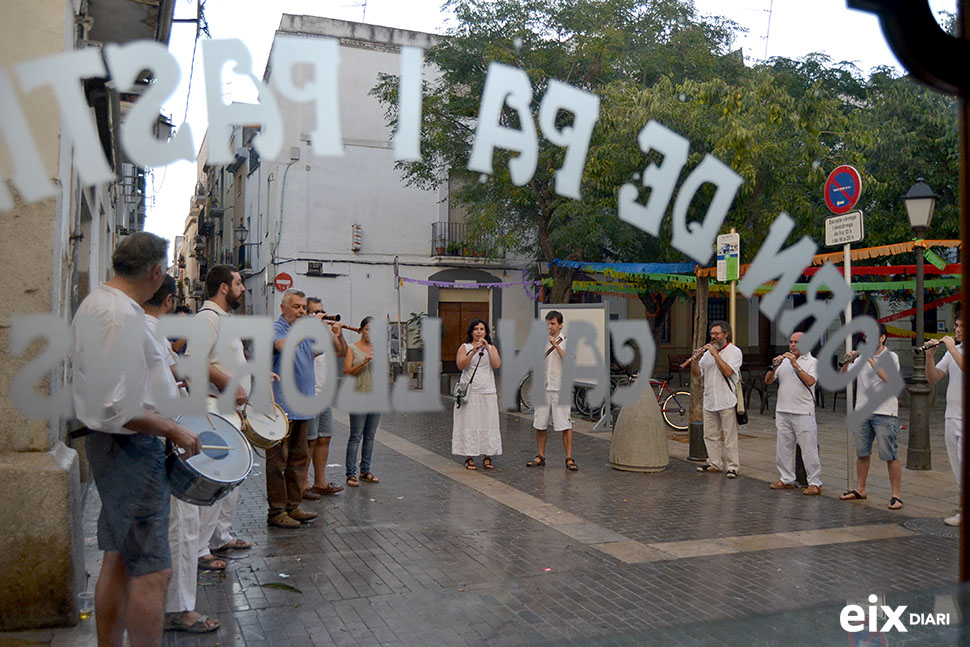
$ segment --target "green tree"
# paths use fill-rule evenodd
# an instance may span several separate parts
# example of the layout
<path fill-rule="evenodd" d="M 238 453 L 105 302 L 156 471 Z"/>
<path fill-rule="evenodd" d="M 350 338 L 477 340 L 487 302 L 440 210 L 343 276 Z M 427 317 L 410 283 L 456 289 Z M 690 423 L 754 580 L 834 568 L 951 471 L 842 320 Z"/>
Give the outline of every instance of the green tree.
<path fill-rule="evenodd" d="M 615 195 L 610 200 L 600 191 L 588 199 L 586 186 L 591 183 L 607 186 L 596 176 L 600 169 L 586 167 L 583 200 L 564 199 L 553 191 L 553 174 L 562 164 L 564 151 L 540 139 L 539 161 L 532 181 L 521 187 L 513 186 L 508 171 L 509 152 L 496 151 L 493 175 L 485 179 L 466 170 L 488 63 L 494 60 L 524 69 L 532 82 L 536 113 L 549 79 L 554 78 L 602 96 L 613 83 L 647 88 L 665 79 L 684 79 L 711 74 L 733 79 L 744 71 L 739 58 L 724 56 L 733 38 L 733 25 L 724 20 L 698 17 L 690 0 L 654 0 L 647 3 L 631 0 L 449 0 L 445 6 L 454 11 L 459 23 L 426 57 L 441 72 L 438 80 L 425 86 L 421 161 L 399 163 L 407 182 L 429 189 L 450 180 L 452 195 L 467 211 L 472 231 L 501 237 L 505 248 L 546 262 L 558 258 L 594 260 L 608 256 L 618 235 Z M 392 128 L 396 119 L 396 78 L 384 76 L 373 92 L 385 103 Z M 574 271 L 554 267 L 552 301 L 567 301 Z M 615 141 L 636 153 L 636 130 L 622 142 L 598 125 L 593 146 Z M 507 125 L 514 126 L 516 117 L 510 111 L 503 116 Z M 570 123 L 571 115 L 561 114 L 560 124 Z"/>

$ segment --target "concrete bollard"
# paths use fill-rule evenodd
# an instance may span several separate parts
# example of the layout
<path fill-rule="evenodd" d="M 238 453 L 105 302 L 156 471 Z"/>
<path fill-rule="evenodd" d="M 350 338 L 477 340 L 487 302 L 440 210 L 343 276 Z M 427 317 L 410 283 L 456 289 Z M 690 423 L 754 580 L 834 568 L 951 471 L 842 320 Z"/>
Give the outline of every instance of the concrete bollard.
<path fill-rule="evenodd" d="M 664 470 L 670 461 L 667 444 L 667 428 L 661 416 L 654 391 L 648 388 L 637 402 L 622 408 L 614 428 L 610 448 L 610 461 L 614 469 L 626 471 L 647 472 L 659 472 Z"/>

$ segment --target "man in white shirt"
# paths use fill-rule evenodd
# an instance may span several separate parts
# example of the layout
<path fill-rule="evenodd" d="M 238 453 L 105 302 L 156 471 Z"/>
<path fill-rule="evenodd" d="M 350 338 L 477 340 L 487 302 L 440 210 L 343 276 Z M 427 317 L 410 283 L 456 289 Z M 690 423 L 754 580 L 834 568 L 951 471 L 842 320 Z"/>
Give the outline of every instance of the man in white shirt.
<path fill-rule="evenodd" d="M 209 324 L 205 342 L 198 347 L 190 345 L 186 353 L 199 352 L 207 356 L 209 364 L 210 394 L 217 397 L 229 384 L 232 377 L 229 367 L 223 365 L 216 351 L 216 343 L 221 329 L 222 319 L 240 306 L 245 289 L 240 273 L 231 265 L 220 264 L 212 267 L 207 273 L 205 279 L 206 301 L 195 316 Z M 241 489 L 237 487 L 225 498 L 210 506 L 200 507 L 199 566 L 213 570 L 225 570 L 227 562 L 212 553 L 233 549 L 248 549 L 252 546 L 251 542 L 233 536 L 230 531 Z M 247 401 L 252 381 L 247 377 L 242 380 L 236 391 L 236 404 L 241 405 Z M 242 341 L 238 338 L 232 341 L 232 350 L 236 364 L 242 365 L 246 360 Z"/>
<path fill-rule="evenodd" d="M 802 355 L 798 347 L 798 340 L 803 336 L 803 332 L 795 332 L 790 336 L 789 351 L 775 358 L 772 366 L 764 378 L 766 385 L 779 381 L 775 418 L 777 434 L 776 449 L 776 464 L 780 478 L 769 486 L 772 490 L 793 489 L 795 480 L 794 468 L 796 444 L 800 447 L 807 474 L 808 486 L 802 490 L 804 495 L 815 496 L 821 493 L 821 469 L 818 448 L 814 387 L 817 380 L 817 360 L 809 353 Z"/>
<path fill-rule="evenodd" d="M 572 442 L 573 438 L 570 415 L 571 404 L 559 404 L 559 393 L 561 385 L 563 362 L 566 339 L 561 333 L 563 324 L 563 315 L 554 309 L 546 314 L 549 336 L 549 345 L 546 350 L 545 360 L 546 364 L 546 405 L 535 409 L 533 425 L 537 436 L 537 456 L 526 463 L 528 467 L 544 466 L 545 462 L 544 456 L 548 427 L 551 421 L 554 430 L 562 432 L 563 444 L 566 457 L 565 462 L 566 468 L 571 471 L 578 471 L 578 465 L 572 457 Z"/>
<path fill-rule="evenodd" d="M 122 645 L 126 628 L 132 645 L 161 645 L 166 591 L 172 573 L 168 539 L 169 493 L 162 436 L 184 449 L 189 457 L 202 450 L 198 434 L 158 414 L 147 398 L 148 375 L 158 366 L 151 343 L 147 340 L 145 316 L 140 304 L 150 298 L 162 284 L 169 242 L 148 232 L 137 232 L 123 239 L 111 256 L 115 276 L 85 297 L 74 318 L 74 350 L 72 356 L 72 391 L 76 418 L 94 433 L 85 438 L 85 449 L 102 503 L 98 524 L 98 544 L 104 555 L 95 593 L 98 645 Z"/>
<path fill-rule="evenodd" d="M 326 481 L 325 470 L 329 455 L 329 447 L 333 432 L 333 424 L 332 407 L 328 405 L 316 418 L 310 421 L 307 428 L 308 450 L 310 461 L 303 476 L 303 498 L 309 500 L 319 500 L 324 495 L 331 495 L 342 491 L 345 487 Z M 315 355 L 314 361 L 315 394 L 319 395 L 323 390 L 327 380 L 335 376 L 328 375 L 326 369 L 326 352 Z M 348 348 L 342 334 L 342 324 L 333 322 L 331 329 L 336 358 L 345 358 Z M 307 316 L 322 318 L 326 315 L 319 297 L 307 297 Z M 314 484 L 309 486 L 309 467 L 312 462 L 314 473 Z"/>
<path fill-rule="evenodd" d="M 938 363 L 934 363 L 937 345 L 927 350 L 925 359 L 927 380 L 931 384 L 936 384 L 946 376 L 949 376 L 946 399 L 944 434 L 948 457 L 957 485 L 961 487 L 961 475 L 963 432 L 962 400 L 963 394 L 963 374 L 965 359 L 963 348 L 962 322 L 959 307 L 955 308 L 954 337 L 946 336 L 941 339 L 941 343 L 948 352 Z M 943 520 L 946 525 L 959 526 L 962 517 L 959 510 L 954 515 Z"/>
<path fill-rule="evenodd" d="M 893 395 L 878 405 L 872 414 L 855 433 L 857 460 L 857 487 L 840 495 L 840 500 L 861 500 L 867 498 L 866 485 L 873 442 L 878 439 L 879 457 L 886 461 L 892 492 L 888 509 L 897 510 L 904 506 L 901 497 L 901 466 L 898 456 L 897 442 L 899 429 L 897 396 Z M 899 362 L 897 354 L 885 348 L 887 336 L 885 325 L 879 322 L 879 342 L 875 355 L 869 359 L 856 378 L 857 392 L 855 408 L 860 410 L 866 403 L 870 395 L 878 389 L 881 383 L 888 383 L 888 376 L 882 368 L 877 369 L 877 362 L 883 353 L 888 353 L 898 372 Z M 842 367 L 843 373 L 859 357 L 855 352 Z"/>
<path fill-rule="evenodd" d="M 172 575 L 165 602 L 165 630 L 170 631 L 184 631 L 192 633 L 207 633 L 218 629 L 220 622 L 195 611 L 197 586 L 200 507 L 171 496 L 170 502 L 170 518 L 168 537 L 172 561 Z M 162 285 L 152 298 L 141 304 L 145 312 L 148 341 L 152 346 L 156 361 L 149 374 L 149 397 L 154 398 L 163 393 L 169 398 L 179 397 L 179 388 L 173 370 L 175 363 L 175 353 L 170 344 L 155 339 L 160 317 L 174 311 L 176 284 L 174 278 L 166 274 Z"/>
<path fill-rule="evenodd" d="M 743 359 L 742 350 L 732 343 L 732 333 L 729 325 L 723 321 L 714 321 L 709 328 L 711 342 L 702 347 L 707 351 L 700 357 L 692 359 L 691 366 L 692 375 L 703 378 L 704 390 L 703 394 L 704 438 L 708 456 L 708 463 L 697 468 L 697 472 L 716 473 L 726 469 L 726 477 L 732 479 L 737 478 L 739 467 L 738 434 L 739 430 L 736 414 L 737 398 L 737 386 L 740 381 L 740 370 Z"/>

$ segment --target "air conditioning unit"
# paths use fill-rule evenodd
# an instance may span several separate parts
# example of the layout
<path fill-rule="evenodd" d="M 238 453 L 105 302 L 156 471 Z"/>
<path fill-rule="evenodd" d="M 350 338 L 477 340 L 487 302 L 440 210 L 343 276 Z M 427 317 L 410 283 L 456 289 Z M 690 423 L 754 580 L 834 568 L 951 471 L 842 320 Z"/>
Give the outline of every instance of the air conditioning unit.
<path fill-rule="evenodd" d="M 323 262 L 315 261 L 310 261 L 307 263 L 306 276 L 316 276 L 318 277 L 323 275 Z"/>

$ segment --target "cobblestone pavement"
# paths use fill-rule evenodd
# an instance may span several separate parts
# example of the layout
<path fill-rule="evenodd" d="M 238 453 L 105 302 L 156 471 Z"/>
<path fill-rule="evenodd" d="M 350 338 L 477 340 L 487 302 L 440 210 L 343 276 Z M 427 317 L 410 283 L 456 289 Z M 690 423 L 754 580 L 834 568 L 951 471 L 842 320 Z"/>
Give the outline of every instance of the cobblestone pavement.
<path fill-rule="evenodd" d="M 967 644 L 968 606 L 954 598 L 958 561 L 956 538 L 907 531 L 899 523 L 907 519 L 882 507 L 847 504 L 828 497 L 803 497 L 796 491 L 774 492 L 744 470 L 737 480 L 696 473 L 693 464 L 673 456 L 667 471 L 649 475 L 612 470 L 608 462 L 609 441 L 603 434 L 576 434 L 573 454 L 581 471 L 566 472 L 558 434 L 550 433 L 546 467 L 529 469 L 524 464 L 536 451 L 529 418 L 503 413 L 504 452 L 492 472 L 466 471 L 450 451 L 451 412 L 384 415 L 372 467 L 381 480 L 303 505 L 321 514 L 316 522 L 297 530 L 267 528 L 262 459 L 243 487 L 234 532 L 255 542 L 253 550 L 236 552 L 226 574 L 201 574 L 198 610 L 221 620 L 220 630 L 204 636 L 166 633 L 167 646 L 311 647 L 319 645 L 744 644 L 867 644 L 839 629 L 839 612 L 848 601 L 866 606 L 869 594 L 882 595 L 881 605 L 909 605 L 908 612 L 947 612 L 950 625 L 889 634 L 889 644 Z M 0 644 L 94 645 L 92 622 L 73 629 L 0 635 Z M 347 417 L 338 415 L 328 477 L 342 483 Z M 92 536 L 98 505 L 96 491 L 91 487 L 84 515 L 92 589 L 98 566 Z M 752 414 L 754 420 L 767 430 L 771 417 Z"/>

